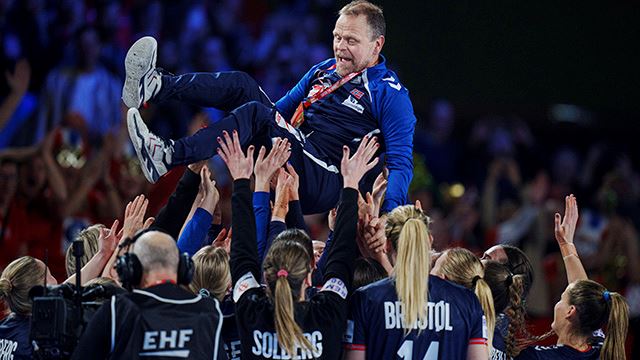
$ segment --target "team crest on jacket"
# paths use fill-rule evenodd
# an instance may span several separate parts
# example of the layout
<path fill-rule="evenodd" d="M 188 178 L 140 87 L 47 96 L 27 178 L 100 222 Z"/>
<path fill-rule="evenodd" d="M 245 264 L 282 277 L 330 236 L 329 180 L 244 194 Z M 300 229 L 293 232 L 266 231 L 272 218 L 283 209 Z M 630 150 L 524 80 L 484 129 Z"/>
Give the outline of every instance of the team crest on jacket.
<path fill-rule="evenodd" d="M 350 92 L 357 100 L 361 100 L 360 99 L 364 94 L 365 93 L 355 88 L 350 91 Z"/>

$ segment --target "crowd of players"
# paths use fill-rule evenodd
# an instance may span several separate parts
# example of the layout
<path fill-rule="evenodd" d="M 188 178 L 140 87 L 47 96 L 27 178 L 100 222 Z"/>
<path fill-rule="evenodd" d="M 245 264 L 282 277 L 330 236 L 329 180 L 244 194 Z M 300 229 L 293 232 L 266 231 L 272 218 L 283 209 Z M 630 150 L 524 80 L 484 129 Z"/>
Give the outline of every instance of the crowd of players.
<path fill-rule="evenodd" d="M 221 129 L 216 146 L 233 179 L 231 229 L 222 229 L 219 206 L 224 199 L 215 187 L 209 168 L 201 162 L 190 164 L 165 206 L 151 219 L 144 219 L 150 201 L 140 194 L 125 207 L 122 228 L 116 219 L 109 228 L 94 225 L 81 232 L 87 254 L 83 270 L 83 281 L 111 282 L 134 288 L 131 293 L 109 299 L 88 325 L 74 357 L 125 357 L 312 358 L 475 358 L 623 358 L 629 308 L 622 296 L 588 279 L 573 242 L 578 216 L 575 198 L 567 195 L 564 218 L 556 214 L 555 234 L 570 283 L 555 308 L 551 332 L 538 337 L 527 332 L 524 304 L 533 283 L 533 267 L 525 254 L 513 246 L 501 245 L 488 249 L 481 260 L 463 247 L 433 252 L 431 222 L 419 203 L 384 209 L 389 183 L 398 184 L 383 171 L 375 180 L 368 195 L 359 193 L 361 179 L 378 161 L 378 138 L 366 135 L 355 144 L 344 144 L 340 166 L 341 195 L 337 208 L 329 213 L 331 233 L 326 243 L 313 243 L 305 232 L 302 211 L 309 196 L 300 197 L 300 188 L 312 181 L 296 171 L 294 139 L 276 137 L 270 147 L 257 149 L 246 141 L 247 132 Z M 27 290 L 47 277 L 49 284 L 56 282 L 40 259 L 24 257 L 12 261 L 3 271 L 0 290 L 11 313 L 2 323 L 2 356 L 30 357 L 29 327 L 30 303 Z M 79 189 L 54 187 L 62 181 L 47 156 L 53 139 L 49 139 L 39 177 L 46 174 L 54 192 L 49 197 L 75 196 Z M 535 343 L 552 332 L 558 337 L 558 347 L 534 347 Z M 389 133 L 383 129 L 379 139 L 390 153 Z M 334 60 L 347 62 L 358 59 L 347 51 Z M 73 281 L 74 266 L 68 255 L 68 281 Z M 145 145 L 136 147 L 144 171 L 149 165 L 139 150 Z M 363 15 L 347 13 L 346 18 L 361 19 Z M 216 147 L 215 136 L 209 136 L 212 149 Z M 114 208 L 118 207 L 118 198 L 110 198 Z M 394 78 L 389 86 L 401 88 Z M 104 184 L 108 193 L 114 184 Z M 338 194 L 319 194 L 331 198 Z"/>
<path fill-rule="evenodd" d="M 624 297 L 587 278 L 572 241 L 578 217 L 576 198 L 567 195 L 564 216 L 555 215 L 555 236 L 562 252 L 570 283 L 556 305 L 551 332 L 558 336 L 559 347 L 533 347 L 538 339 L 527 332 L 523 307 L 533 280 L 530 262 L 519 249 L 502 245 L 487 250 L 481 260 L 465 248 L 452 248 L 439 253 L 431 249 L 430 220 L 418 204 L 400 206 L 389 213 L 384 230 L 386 241 L 385 250 L 377 252 L 371 248 L 371 235 L 361 226 L 380 202 L 368 193 L 365 201 L 357 190 L 358 181 L 375 163 L 376 138 L 365 139 L 352 157 L 346 149 L 342 164 L 344 183 L 339 208 L 331 216 L 333 231 L 324 251 L 316 248 L 305 232 L 292 227 L 299 213 L 297 174 L 285 165 L 290 151 L 287 140 L 279 140 L 267 155 L 262 148 L 254 166 L 251 146 L 246 154 L 240 147 L 237 134 L 225 134 L 221 152 L 233 179 L 233 237 L 221 230 L 213 240 L 207 232 L 220 224 L 215 215 L 220 196 L 205 164 L 191 164 L 167 204 L 152 223 L 144 218 L 148 202 L 142 195 L 128 204 L 122 227 L 116 219 L 110 228 L 98 224 L 81 232 L 86 252 L 83 262 L 83 282 L 120 283 L 125 275 L 134 292 L 109 298 L 87 327 L 74 356 L 87 358 L 185 355 L 190 358 L 210 358 L 217 350 L 218 358 L 302 358 L 337 359 L 342 352 L 346 358 L 408 358 L 419 353 L 429 358 L 509 359 L 548 358 L 623 358 L 628 311 Z M 17 358 L 30 357 L 29 320 L 31 307 L 27 292 L 47 275 L 49 284 L 56 284 L 42 261 L 28 256 L 14 260 L 3 272 L 0 288 L 11 313 L 2 325 L 3 349 Z M 275 198 L 267 234 L 258 235 L 252 204 L 251 177 L 275 178 Z M 136 238 L 131 251 L 138 260 L 137 274 L 112 269 L 115 259 L 129 248 L 122 244 L 132 237 Z M 179 250 L 193 256 L 193 280 L 189 283 L 179 272 Z M 73 259 L 69 256 L 69 276 L 74 272 Z"/>

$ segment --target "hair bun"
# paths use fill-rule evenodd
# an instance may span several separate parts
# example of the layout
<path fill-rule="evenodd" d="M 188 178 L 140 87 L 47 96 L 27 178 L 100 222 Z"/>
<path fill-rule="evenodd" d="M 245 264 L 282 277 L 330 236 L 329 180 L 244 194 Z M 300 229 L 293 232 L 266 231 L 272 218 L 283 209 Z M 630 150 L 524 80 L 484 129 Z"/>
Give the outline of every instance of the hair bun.
<path fill-rule="evenodd" d="M 4 278 L 0 278 L 0 288 L 5 289 L 7 289 L 2 292 L 10 293 L 13 287 L 11 281 L 8 279 Z"/>

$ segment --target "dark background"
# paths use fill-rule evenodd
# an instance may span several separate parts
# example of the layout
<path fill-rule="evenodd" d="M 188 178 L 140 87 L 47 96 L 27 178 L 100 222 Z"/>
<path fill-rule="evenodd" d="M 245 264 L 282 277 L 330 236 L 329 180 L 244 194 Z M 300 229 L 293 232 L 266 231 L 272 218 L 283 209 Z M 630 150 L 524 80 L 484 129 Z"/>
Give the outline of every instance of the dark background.
<path fill-rule="evenodd" d="M 515 111 L 535 122 L 544 122 L 545 111 L 550 104 L 565 103 L 580 105 L 598 114 L 596 119 L 600 126 L 626 129 L 639 118 L 640 108 L 638 85 L 640 81 L 640 21 L 640 6 L 634 1 L 612 1 L 604 2 L 586 1 L 538 2 L 488 1 L 424 1 L 400 2 L 382 1 L 388 26 L 385 52 L 398 70 L 403 82 L 411 91 L 415 106 L 420 112 L 432 97 L 444 97 L 460 105 L 460 109 L 473 113 L 497 107 Z"/>

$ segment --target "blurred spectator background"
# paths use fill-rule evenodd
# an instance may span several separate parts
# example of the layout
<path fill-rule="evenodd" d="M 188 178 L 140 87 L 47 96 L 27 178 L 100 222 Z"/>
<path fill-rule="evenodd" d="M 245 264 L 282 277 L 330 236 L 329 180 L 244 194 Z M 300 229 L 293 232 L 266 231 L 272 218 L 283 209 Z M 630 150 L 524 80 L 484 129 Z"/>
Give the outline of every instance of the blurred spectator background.
<path fill-rule="evenodd" d="M 576 244 L 590 277 L 625 295 L 631 307 L 631 335 L 637 335 L 640 327 L 640 226 L 639 127 L 640 39 L 640 6 L 630 1 L 611 2 L 482 4 L 470 1 L 446 2 L 429 1 L 379 2 L 385 10 L 388 32 L 384 55 L 410 91 L 418 121 L 415 139 L 415 173 L 410 197 L 419 199 L 434 219 L 435 249 L 461 245 L 480 253 L 497 242 L 520 246 L 536 265 L 536 280 L 527 304 L 534 333 L 542 333 L 550 323 L 553 307 L 566 283 L 561 257 L 553 236 L 553 213 L 562 209 L 564 195 L 575 193 L 581 209 Z M 332 56 L 331 33 L 337 11 L 346 1 L 316 0 L 121 0 L 0 0 L 0 201 L 0 269 L 14 258 L 27 254 L 48 260 L 55 277 L 64 278 L 63 251 L 81 228 L 122 216 L 124 205 L 140 192 L 150 195 L 150 214 L 160 208 L 184 170 L 178 168 L 153 187 L 144 180 L 124 128 L 124 108 L 120 101 L 126 50 L 139 37 L 152 34 L 159 42 L 158 66 L 172 72 L 243 70 L 253 75 L 273 101 L 286 93 L 313 64 Z M 173 139 L 191 133 L 222 116 L 216 109 L 198 109 L 174 101 L 148 108 L 144 117 L 156 133 Z M 223 221 L 230 222 L 229 187 L 226 170 L 211 160 L 222 193 Z M 307 217 L 314 240 L 326 238 L 326 215 Z M 640 342 L 636 341 L 633 358 L 640 358 Z"/>

